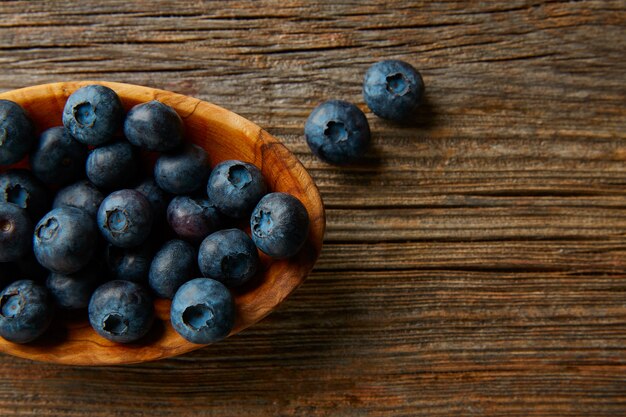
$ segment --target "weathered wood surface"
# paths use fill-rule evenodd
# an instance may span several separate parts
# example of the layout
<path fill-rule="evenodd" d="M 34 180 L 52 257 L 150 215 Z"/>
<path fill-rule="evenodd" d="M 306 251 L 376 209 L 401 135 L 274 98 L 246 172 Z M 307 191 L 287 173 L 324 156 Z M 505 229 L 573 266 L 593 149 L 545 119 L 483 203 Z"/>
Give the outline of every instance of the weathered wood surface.
<path fill-rule="evenodd" d="M 98 79 L 153 86 L 195 96 L 233 110 L 277 135 L 301 159 L 319 185 L 328 210 L 326 244 L 313 275 L 280 309 L 256 326 L 220 344 L 174 359 L 141 365 L 93 369 L 43 365 L 5 356 L 0 357 L 0 416 L 54 416 L 406 416 L 483 415 L 624 416 L 626 412 L 626 1 L 392 2 L 339 1 L 322 4 L 301 1 L 171 2 L 88 1 L 80 2 L 0 2 L 0 91 L 61 80 Z M 375 60 L 393 57 L 408 60 L 421 70 L 427 87 L 427 104 L 413 126 L 396 126 L 368 114 L 375 144 L 364 165 L 338 170 L 315 160 L 308 152 L 301 133 L 305 118 L 316 103 L 329 98 L 349 99 L 365 109 L 359 88 L 365 69 Z"/>

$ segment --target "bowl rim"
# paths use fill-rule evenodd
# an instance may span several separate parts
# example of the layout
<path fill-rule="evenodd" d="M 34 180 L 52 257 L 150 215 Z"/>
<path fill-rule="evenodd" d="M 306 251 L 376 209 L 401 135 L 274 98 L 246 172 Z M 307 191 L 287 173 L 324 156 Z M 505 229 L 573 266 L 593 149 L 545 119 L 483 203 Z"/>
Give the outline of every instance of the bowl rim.
<path fill-rule="evenodd" d="M 298 254 L 287 260 L 272 261 L 266 273 L 276 266 L 281 283 L 281 293 L 263 294 L 265 298 L 259 301 L 249 297 L 236 295 L 238 309 L 246 307 L 245 313 L 250 319 L 238 319 L 229 337 L 258 322 L 279 306 L 307 277 L 320 255 L 326 224 L 324 205 L 317 186 L 298 158 L 275 137 L 251 121 L 227 109 L 196 98 L 165 90 L 125 83 L 87 80 L 41 84 L 0 93 L 0 98 L 14 101 L 22 106 L 34 120 L 40 117 L 33 109 L 40 100 L 56 100 L 56 106 L 62 108 L 68 96 L 78 88 L 92 84 L 104 85 L 116 91 L 126 110 L 133 104 L 154 100 L 161 101 L 175 108 L 185 122 L 199 118 L 222 128 L 227 128 L 241 133 L 241 138 L 246 138 L 246 147 L 255 152 L 249 154 L 249 161 L 266 173 L 268 168 L 265 160 L 279 165 L 281 177 L 287 174 L 299 187 L 298 192 L 308 200 L 303 203 L 309 213 L 309 236 L 307 242 Z M 174 331 L 169 323 L 169 300 L 157 299 L 155 303 L 156 321 L 165 322 L 165 328 L 160 330 L 163 336 L 156 341 L 169 340 L 168 344 L 164 346 L 141 342 L 123 345 L 111 342 L 97 335 L 87 322 L 72 323 L 67 327 L 66 340 L 45 335 L 42 339 L 26 344 L 16 344 L 0 338 L 0 352 L 27 359 L 60 364 L 98 366 L 146 362 L 180 355 L 206 346 L 187 342 Z M 5 165 L 1 171 L 14 167 Z M 178 343 L 172 343 L 178 337 Z M 272 282 L 277 289 L 277 282 Z"/>

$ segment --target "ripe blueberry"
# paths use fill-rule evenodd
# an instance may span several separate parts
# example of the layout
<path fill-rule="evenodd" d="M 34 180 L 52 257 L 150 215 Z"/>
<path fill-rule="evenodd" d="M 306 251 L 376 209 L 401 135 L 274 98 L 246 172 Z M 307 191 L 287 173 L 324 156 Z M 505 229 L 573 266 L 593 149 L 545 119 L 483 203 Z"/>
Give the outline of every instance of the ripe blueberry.
<path fill-rule="evenodd" d="M 49 184 L 66 184 L 85 176 L 85 163 L 87 156 L 87 148 L 82 144 L 72 139 L 66 129 L 63 126 L 51 128 L 43 132 L 36 147 L 30 158 L 31 169 L 36 177 L 43 182 Z"/>
<path fill-rule="evenodd" d="M 154 100 L 149 102 L 136 105 L 127 114 L 124 124 L 124 132 L 126 137 L 133 145 L 145 148 L 149 150 L 162 152 L 173 150 L 183 143 L 183 121 L 173 108 L 158 101 Z"/>
<path fill-rule="evenodd" d="M 97 288 L 90 299 L 88 310 L 90 323 L 96 332 L 103 337 L 109 340 L 120 343 L 128 343 L 138 340 L 149 331 L 154 319 L 154 309 L 151 296 L 143 287 L 130 281 L 114 280 L 106 283 Z"/>
<path fill-rule="evenodd" d="M 100 146 L 112 139 L 115 133 L 121 128 L 123 119 L 123 109 L 120 99 L 112 89 L 101 85 L 88 85 L 77 90 L 69 96 L 63 111 L 63 124 L 73 137 L 78 141 L 87 145 Z"/>
<path fill-rule="evenodd" d="M 117 189 L 122 188 L 132 183 L 137 172 L 138 162 L 133 148 L 131 144 L 125 141 L 119 141 L 93 149 L 90 153 L 86 162 L 86 172 L 87 176 L 92 183 L 99 187 L 107 189 Z"/>
<path fill-rule="evenodd" d="M 15 343 L 27 343 L 34 340 L 43 334 L 49 326 L 53 317 L 53 306 L 49 295 L 46 289 L 33 281 L 29 280 L 21 280 L 8 285 L 0 294 L 0 335 L 5 339 Z"/>
<path fill-rule="evenodd" d="M 359 108 L 349 102 L 338 100 L 329 100 L 317 106 L 310 114 L 305 124 L 305 134 L 307 143 L 313 153 L 322 160 L 328 163 L 340 165 L 353 163 L 359 160 L 368 148 L 370 141 L 370 131 L 368 122 L 365 116 Z"/>
<path fill-rule="evenodd" d="M 303 245 L 308 234 L 309 220 L 307 211 L 303 204 L 296 198 L 289 194 L 283 193 L 271 193 L 262 198 L 254 210 L 250 222 L 253 241 L 260 250 L 274 258 L 287 258 L 296 254 Z"/>
<path fill-rule="evenodd" d="M 33 225 L 25 209 L 23 209 L 13 204 L 4 202 L 0 202 L 0 262 L 11 262 L 16 261 L 25 256 L 30 252 L 32 245 L 32 237 Z"/>
<path fill-rule="evenodd" d="M 140 245 L 145 241 L 150 233 L 153 221 L 152 207 L 146 197 L 136 190 L 124 189 L 112 193 L 104 199 L 97 213 L 97 224 L 100 231 L 107 241 L 117 246 L 124 248 L 128 248 Z"/>
<path fill-rule="evenodd" d="M 172 301 L 170 318 L 173 327 L 184 339 L 197 344 L 206 344 L 219 341 L 226 337 L 233 328 L 235 320 L 235 307 L 233 298 L 228 289 L 220 282 L 206 278 L 196 278 L 182 285 L 176 293 Z"/>
<path fill-rule="evenodd" d="M 58 191 L 58 192 L 53 202 L 52 208 L 57 208 L 65 206 L 69 206 L 79 208 L 84 210 L 95 219 L 98 209 L 104 198 L 104 196 L 98 188 L 90 182 L 86 180 L 81 180 Z"/>
<path fill-rule="evenodd" d="M 162 155 L 156 162 L 154 169 L 154 177 L 159 187 L 168 192 L 179 195 L 192 193 L 200 189 L 206 184 L 210 171 L 210 167 L 207 152 L 202 148 L 192 144 L 188 144 L 179 151 L 175 153 Z"/>
<path fill-rule="evenodd" d="M 57 306 L 63 309 L 82 309 L 88 306 L 91 296 L 98 284 L 99 279 L 98 272 L 93 263 L 91 265 L 73 274 L 64 274 L 50 273 L 46 281 L 46 286 Z"/>
<path fill-rule="evenodd" d="M 0 201 L 12 203 L 22 208 L 26 209 L 34 223 L 38 220 L 50 209 L 50 199 L 48 191 L 42 183 L 34 177 L 31 171 L 23 169 L 15 169 L 0 173 Z"/>
<path fill-rule="evenodd" d="M 88 264 L 94 252 L 98 239 L 97 229 L 94 220 L 86 211 L 73 207 L 66 207 L 54 209 L 45 215 L 35 227 L 33 247 L 36 258 L 41 265 L 53 272 L 64 274 L 69 274 L 77 272 Z"/>
<path fill-rule="evenodd" d="M 224 219 L 222 215 L 210 201 L 206 199 L 196 199 L 186 196 L 177 196 L 170 203 L 167 210 L 167 220 L 174 232 L 180 237 L 193 243 L 199 243 L 208 235 L 221 227 L 224 223 Z"/>
<path fill-rule="evenodd" d="M 198 264 L 203 276 L 217 280 L 221 282 L 228 287 L 236 287 L 245 283 L 256 273 L 259 260 L 257 249 L 254 243 L 246 233 L 238 229 L 227 229 L 218 231 L 208 236 L 201 244 L 198 255 Z"/>
<path fill-rule="evenodd" d="M 414 67 L 407 63 L 399 60 L 384 60 L 374 64 L 366 71 L 363 87 L 363 93 L 366 104 L 377 116 L 394 121 L 401 122 L 406 120 L 413 115 L 416 109 L 421 103 L 424 90 L 424 85 L 421 75 Z"/>
<path fill-rule="evenodd" d="M 144 244 L 136 247 L 126 248 L 122 248 L 109 244 L 105 249 L 105 260 L 112 277 L 115 279 L 131 281 L 140 284 L 146 283 L 150 266 L 153 256 L 153 251 L 151 242 L 144 242 Z"/>
<path fill-rule="evenodd" d="M 149 270 L 149 283 L 150 287 L 159 297 L 171 299 L 181 285 L 193 278 L 196 273 L 197 267 L 197 250 L 190 244 L 181 240 L 170 240 L 164 244 L 154 257 Z"/>
<path fill-rule="evenodd" d="M 208 180 L 207 191 L 210 201 L 224 214 L 230 217 L 237 218 L 244 218 L 248 216 L 256 204 L 267 191 L 267 187 L 261 171 L 254 165 L 244 162 L 236 160 L 228 160 L 220 163 L 214 168 Z"/>
<path fill-rule="evenodd" d="M 23 159 L 35 142 L 34 126 L 24 110 L 17 103 L 7 100 L 0 100 L 0 165 L 7 165 L 16 163 Z"/>

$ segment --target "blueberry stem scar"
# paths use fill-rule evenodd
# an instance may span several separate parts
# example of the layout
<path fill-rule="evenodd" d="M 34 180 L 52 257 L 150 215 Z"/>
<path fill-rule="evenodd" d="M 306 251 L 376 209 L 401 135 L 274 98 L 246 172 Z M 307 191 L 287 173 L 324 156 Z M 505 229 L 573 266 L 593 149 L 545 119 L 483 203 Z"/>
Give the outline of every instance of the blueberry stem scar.
<path fill-rule="evenodd" d="M 210 327 L 214 318 L 214 314 L 211 308 L 204 304 L 195 304 L 197 305 L 190 306 L 186 308 L 183 314 L 183 321 L 186 325 L 194 330 L 198 331 L 206 327 Z"/>

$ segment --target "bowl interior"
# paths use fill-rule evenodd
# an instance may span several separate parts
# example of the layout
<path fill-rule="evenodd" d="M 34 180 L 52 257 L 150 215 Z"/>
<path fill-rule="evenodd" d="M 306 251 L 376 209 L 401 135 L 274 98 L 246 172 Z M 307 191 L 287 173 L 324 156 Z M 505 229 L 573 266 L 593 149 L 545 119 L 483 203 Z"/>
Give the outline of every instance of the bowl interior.
<path fill-rule="evenodd" d="M 261 254 L 262 269 L 249 286 L 234 292 L 237 314 L 237 320 L 231 335 L 257 322 L 277 307 L 308 275 L 320 253 L 325 226 L 324 208 L 317 187 L 297 158 L 275 138 L 253 123 L 230 111 L 201 100 L 161 90 L 121 83 L 84 81 L 39 85 L 0 94 L 0 98 L 15 101 L 23 107 L 37 126 L 38 133 L 50 127 L 62 125 L 61 119 L 62 111 L 68 96 L 83 85 L 102 84 L 114 89 L 120 97 L 126 111 L 137 104 L 152 100 L 158 100 L 175 108 L 184 120 L 187 140 L 207 149 L 212 166 L 226 159 L 237 159 L 252 163 L 262 170 L 270 190 L 289 193 L 300 199 L 307 209 L 310 220 L 309 236 L 305 245 L 297 255 L 287 260 L 273 260 Z M 0 351 L 14 355 L 40 361 L 82 365 L 101 365 L 143 362 L 182 354 L 203 346 L 186 342 L 174 331 L 169 322 L 169 300 L 158 299 L 155 304 L 158 317 L 150 333 L 139 342 L 125 345 L 110 342 L 97 335 L 90 326 L 85 313 L 60 315 L 43 337 L 29 344 L 21 345 L 12 343 L 0 338 Z"/>

